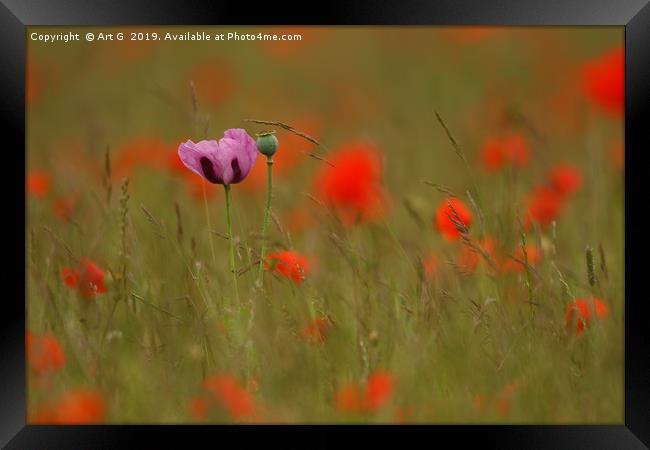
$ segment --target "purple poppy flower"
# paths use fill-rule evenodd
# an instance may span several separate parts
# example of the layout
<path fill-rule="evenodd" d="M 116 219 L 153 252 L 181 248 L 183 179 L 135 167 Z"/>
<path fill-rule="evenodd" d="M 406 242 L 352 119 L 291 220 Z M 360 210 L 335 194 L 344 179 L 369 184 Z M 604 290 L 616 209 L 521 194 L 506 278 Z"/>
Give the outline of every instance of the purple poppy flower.
<path fill-rule="evenodd" d="M 197 143 L 190 140 L 179 145 L 178 153 L 181 160 L 186 167 L 212 183 L 228 185 L 239 183 L 248 175 L 256 160 L 258 152 L 255 140 L 243 129 L 230 129 L 224 132 L 224 137 L 218 141 L 214 140 L 203 140 Z"/>

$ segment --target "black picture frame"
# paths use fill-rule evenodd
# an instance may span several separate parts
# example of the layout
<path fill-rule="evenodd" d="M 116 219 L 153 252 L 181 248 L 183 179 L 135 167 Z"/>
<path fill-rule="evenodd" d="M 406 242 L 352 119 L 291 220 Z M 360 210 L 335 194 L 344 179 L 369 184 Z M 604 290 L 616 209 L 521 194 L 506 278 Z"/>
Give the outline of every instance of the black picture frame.
<path fill-rule="evenodd" d="M 646 448 L 650 443 L 650 337 L 645 296 L 639 296 L 644 269 L 643 256 L 647 247 L 648 234 L 644 225 L 642 156 L 647 150 L 647 113 L 650 102 L 650 7 L 647 0 L 546 0 L 505 0 L 486 2 L 467 0 L 448 0 L 432 2 L 413 0 L 388 1 L 324 2 L 299 8 L 295 5 L 261 4 L 254 7 L 244 2 L 230 3 L 211 1 L 132 1 L 118 3 L 107 0 L 0 0 L 0 88 L 0 113 L 7 130 L 3 135 L 5 170 L 1 179 L 4 205 L 8 214 L 25 208 L 25 192 L 18 187 L 24 185 L 25 149 L 25 57 L 26 25 L 206 25 L 246 24 L 361 25 L 371 24 L 396 25 L 502 25 L 535 26 L 568 25 L 574 26 L 613 25 L 625 27 L 625 141 L 627 162 L 625 166 L 625 327 L 625 422 L 620 425 L 594 426 L 428 426 L 376 427 L 370 432 L 362 430 L 367 438 L 399 442 L 398 432 L 408 431 L 430 445 L 446 441 L 461 445 L 474 442 L 492 447 L 504 448 Z M 19 298 L 25 298 L 25 283 L 16 282 L 25 266 L 25 248 L 19 243 L 27 227 L 11 214 L 3 222 L 6 228 L 3 248 L 12 243 L 13 254 L 4 254 L 8 267 L 0 272 L 5 290 L 16 288 L 2 301 L 2 363 L 0 367 L 0 402 L 2 413 L 0 424 L 0 444 L 9 449 L 58 448 L 100 448 L 131 447 L 137 441 L 187 445 L 196 441 L 199 432 L 211 435 L 214 444 L 224 442 L 225 433 L 236 435 L 238 443 L 287 431 L 284 427 L 257 426 L 254 434 L 248 427 L 174 426 L 46 426 L 26 425 L 25 382 L 25 305 Z M 341 441 L 340 431 L 356 430 L 358 427 L 329 427 L 315 430 L 319 439 L 298 437 L 302 445 L 331 445 Z M 301 431 L 319 427 L 296 427 Z"/>

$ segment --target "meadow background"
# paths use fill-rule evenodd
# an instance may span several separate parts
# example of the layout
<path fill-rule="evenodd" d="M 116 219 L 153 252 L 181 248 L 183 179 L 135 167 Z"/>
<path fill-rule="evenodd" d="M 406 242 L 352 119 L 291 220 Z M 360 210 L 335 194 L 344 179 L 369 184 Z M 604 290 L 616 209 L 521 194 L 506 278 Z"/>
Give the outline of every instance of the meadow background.
<path fill-rule="evenodd" d="M 72 29 L 31 27 L 27 32 L 179 32 L 300 33 L 301 42 L 80 42 L 49 44 L 27 41 L 27 265 L 28 421 L 56 423 L 316 422 L 321 423 L 623 423 L 624 203 L 622 98 L 617 97 L 620 67 L 607 56 L 623 48 L 623 28 L 426 28 L 416 27 L 168 28 Z M 232 188 L 241 305 L 235 303 L 229 270 L 223 188 L 205 183 L 180 164 L 175 154 L 181 141 L 221 138 L 228 128 L 245 128 L 251 135 L 274 128 L 280 143 L 274 166 L 273 215 L 268 242 L 269 252 L 296 251 L 300 268 L 266 271 L 262 287 L 256 281 L 266 189 L 265 159 L 261 154 L 250 176 Z M 472 218 L 464 241 L 454 226 L 439 228 L 436 218 L 455 194 Z M 254 125 L 245 118 L 284 122 L 318 139 L 320 147 L 277 126 Z M 593 308 L 583 330 L 572 307 L 580 298 Z M 369 183 L 371 195 L 345 200 L 356 183 Z M 554 169 L 569 166 L 566 177 L 553 178 Z M 606 306 L 593 311 L 594 298 Z M 314 180 L 331 179 L 324 189 Z"/>

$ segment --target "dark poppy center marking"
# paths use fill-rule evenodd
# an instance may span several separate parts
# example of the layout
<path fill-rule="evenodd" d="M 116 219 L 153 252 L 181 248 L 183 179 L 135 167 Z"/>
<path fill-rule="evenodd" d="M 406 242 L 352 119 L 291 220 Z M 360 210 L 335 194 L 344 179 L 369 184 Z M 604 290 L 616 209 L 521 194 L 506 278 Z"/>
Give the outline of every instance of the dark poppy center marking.
<path fill-rule="evenodd" d="M 212 183 L 217 184 L 223 184 L 223 181 L 215 172 L 213 163 L 206 157 L 201 157 L 200 162 L 202 169 L 204 175 L 206 179 Z"/>
<path fill-rule="evenodd" d="M 234 158 L 231 162 L 231 167 L 233 171 L 233 176 L 232 183 L 237 183 L 242 180 L 242 172 L 237 158 Z"/>

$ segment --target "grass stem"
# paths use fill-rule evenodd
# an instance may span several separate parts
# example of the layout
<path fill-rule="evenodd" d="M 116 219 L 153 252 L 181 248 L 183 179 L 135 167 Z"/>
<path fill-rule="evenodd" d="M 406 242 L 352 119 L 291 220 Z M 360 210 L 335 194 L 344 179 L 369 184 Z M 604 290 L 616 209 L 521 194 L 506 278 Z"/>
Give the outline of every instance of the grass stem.
<path fill-rule="evenodd" d="M 258 283 L 261 287 L 263 284 L 263 274 L 267 240 L 267 230 L 270 217 L 272 200 L 272 171 L 273 161 L 272 157 L 267 157 L 267 166 L 268 170 L 267 175 L 268 184 L 267 189 L 267 195 L 265 211 L 264 215 L 261 235 L 262 239 L 259 267 Z"/>

